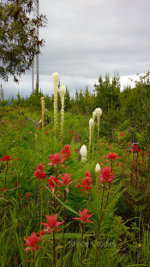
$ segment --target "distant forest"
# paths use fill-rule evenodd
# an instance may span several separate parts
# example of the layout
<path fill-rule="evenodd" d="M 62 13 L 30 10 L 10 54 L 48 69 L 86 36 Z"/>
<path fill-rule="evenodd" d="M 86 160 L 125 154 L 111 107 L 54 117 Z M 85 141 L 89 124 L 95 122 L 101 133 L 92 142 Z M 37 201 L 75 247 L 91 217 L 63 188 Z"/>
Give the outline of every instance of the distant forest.
<path fill-rule="evenodd" d="M 120 79 L 118 75 L 114 75 L 114 76 L 111 80 L 108 73 L 104 79 L 100 76 L 97 84 L 95 84 L 93 92 L 89 91 L 88 87 L 86 87 L 85 91 L 76 91 L 75 96 L 71 97 L 67 88 L 65 99 L 65 111 L 70 112 L 74 114 L 82 114 L 85 116 L 91 116 L 96 107 L 100 107 L 103 111 L 101 125 L 101 129 L 102 135 L 112 138 L 114 134 L 114 131 L 118 128 L 123 131 L 129 131 L 133 136 L 133 142 L 137 140 L 142 144 L 150 143 L 150 75 L 149 70 L 144 76 L 140 76 L 140 80 L 135 82 L 135 86 L 132 90 L 130 86 L 126 86 L 122 92 L 120 89 Z M 37 108 L 39 111 L 41 107 L 40 97 L 44 94 L 36 88 L 34 92 L 29 97 L 25 99 L 20 97 L 19 92 L 16 101 L 12 96 L 11 103 L 12 106 L 30 107 Z M 53 100 L 54 96 L 45 95 L 45 104 L 48 111 L 53 110 Z M 61 110 L 61 104 L 60 97 L 58 94 L 58 109 Z M 1 102 L 2 100 L 3 91 L 1 88 Z M 3 101 L 5 104 L 9 101 Z"/>

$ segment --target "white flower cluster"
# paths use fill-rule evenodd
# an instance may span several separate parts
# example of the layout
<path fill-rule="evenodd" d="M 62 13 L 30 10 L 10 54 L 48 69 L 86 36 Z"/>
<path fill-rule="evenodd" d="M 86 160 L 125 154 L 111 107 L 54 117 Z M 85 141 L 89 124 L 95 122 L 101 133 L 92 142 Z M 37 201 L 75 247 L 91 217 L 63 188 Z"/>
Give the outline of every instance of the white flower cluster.
<path fill-rule="evenodd" d="M 94 114 L 92 114 L 94 121 L 96 117 L 97 119 L 97 135 L 99 139 L 100 124 L 100 116 L 102 115 L 102 111 L 101 108 L 96 108 L 93 113 Z"/>
<path fill-rule="evenodd" d="M 81 162 L 85 162 L 87 159 L 87 149 L 86 145 L 83 144 L 80 149 L 81 161 Z"/>
<path fill-rule="evenodd" d="M 57 100 L 58 88 L 59 78 L 59 74 L 56 72 L 54 72 L 52 76 L 53 76 L 54 88 L 54 128 L 56 133 L 57 133 L 58 123 L 58 116 L 57 105 L 58 107 Z M 60 96 L 61 100 L 61 128 L 60 132 L 61 136 L 63 136 L 64 122 L 64 98 L 66 93 L 66 89 L 62 84 L 59 89 Z"/>

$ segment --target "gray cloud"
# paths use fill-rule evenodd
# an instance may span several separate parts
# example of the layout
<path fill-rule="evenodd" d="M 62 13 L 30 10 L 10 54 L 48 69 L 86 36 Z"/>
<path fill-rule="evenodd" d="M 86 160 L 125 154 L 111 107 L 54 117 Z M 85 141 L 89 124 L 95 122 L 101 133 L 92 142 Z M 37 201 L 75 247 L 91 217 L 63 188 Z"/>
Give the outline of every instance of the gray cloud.
<path fill-rule="evenodd" d="M 42 49 L 40 59 L 40 85 L 44 93 L 52 93 L 53 88 L 52 81 L 52 73 L 56 71 L 60 74 L 61 82 L 69 87 L 72 94 L 76 88 L 83 90 L 87 84 L 92 89 L 94 83 L 96 83 L 100 74 L 104 75 L 109 72 L 112 77 L 114 72 L 119 72 L 123 80 L 129 76 L 139 73 L 145 73 L 150 67 L 150 57 L 149 53 L 150 35 L 150 15 L 149 17 L 150 4 L 150 0 L 128 0 L 124 1 L 118 0 L 75 0 L 59 0 L 55 1 L 41 0 L 40 7 L 41 13 L 46 14 L 48 21 L 47 27 L 41 30 L 40 35 L 46 40 L 46 46 Z M 31 92 L 31 71 L 22 77 L 20 83 L 20 88 L 25 92 Z M 4 89 L 9 88 L 9 94 L 14 88 L 18 88 L 11 80 L 6 84 L 2 82 Z"/>

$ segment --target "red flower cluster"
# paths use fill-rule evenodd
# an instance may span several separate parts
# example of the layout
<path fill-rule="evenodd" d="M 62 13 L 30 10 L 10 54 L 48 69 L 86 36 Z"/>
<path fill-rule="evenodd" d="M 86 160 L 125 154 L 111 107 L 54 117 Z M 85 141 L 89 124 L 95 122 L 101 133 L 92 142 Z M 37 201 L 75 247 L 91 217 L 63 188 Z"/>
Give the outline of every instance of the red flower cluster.
<path fill-rule="evenodd" d="M 83 224 L 88 223 L 94 223 L 88 219 L 92 216 L 93 216 L 93 212 L 92 214 L 89 214 L 87 209 L 84 209 L 82 212 L 79 210 L 80 217 L 78 218 L 74 217 L 76 218 L 72 218 L 78 220 Z"/>
<path fill-rule="evenodd" d="M 68 145 L 65 145 L 63 149 L 61 150 L 62 156 L 63 154 L 64 159 L 67 159 L 71 156 L 70 145 L 66 144 Z"/>
<path fill-rule="evenodd" d="M 112 183 L 114 177 L 115 177 L 113 172 L 111 172 L 111 168 L 106 166 L 107 167 L 105 167 L 101 169 L 99 179 L 100 179 L 100 183 L 106 183 L 104 182 Z"/>
<path fill-rule="evenodd" d="M 40 163 L 37 167 L 35 173 L 34 171 L 34 176 L 41 179 L 42 181 L 45 177 L 46 179 L 46 173 L 42 170 L 44 170 L 44 166 Z"/>
<path fill-rule="evenodd" d="M 113 152 L 109 152 L 111 153 L 107 153 L 109 154 L 104 157 L 111 160 L 112 160 L 112 161 L 116 159 L 117 158 L 121 158 L 118 156 L 119 155 Z"/>
<path fill-rule="evenodd" d="M 59 165 L 61 165 L 62 161 L 63 163 L 65 159 L 64 159 L 60 153 L 54 153 L 56 154 L 51 154 L 49 155 L 50 161 L 51 162 L 46 165 L 51 165 L 57 167 Z"/>
<path fill-rule="evenodd" d="M 64 186 L 67 193 L 68 195 L 69 192 L 69 188 L 68 190 L 69 185 L 76 181 L 76 180 L 71 181 L 71 177 L 70 179 L 71 175 L 72 174 L 69 174 L 65 173 L 64 176 L 60 175 L 60 176 L 62 180 L 63 181 L 59 180 L 58 182 Z"/>
<path fill-rule="evenodd" d="M 49 185 L 46 187 L 51 188 L 52 192 L 55 193 L 55 192 L 58 186 L 59 187 L 60 187 L 59 182 L 57 178 L 58 177 L 53 176 L 49 176 L 51 177 L 47 180 L 49 182 L 47 184 Z"/>
<path fill-rule="evenodd" d="M 0 161 L 4 161 L 2 162 L 8 161 L 6 162 L 13 160 L 9 155 L 5 155 L 5 156 L 0 158 Z"/>
<path fill-rule="evenodd" d="M 79 182 L 76 187 L 79 188 L 79 189 L 87 194 L 89 193 L 89 191 L 92 187 L 91 188 L 92 180 L 90 173 L 87 171 L 85 172 L 85 176 L 82 180 L 82 181 L 81 185 Z"/>
<path fill-rule="evenodd" d="M 131 150 L 134 154 L 135 153 L 141 152 L 141 149 L 138 149 L 136 145 L 133 145 Z"/>
<path fill-rule="evenodd" d="M 31 235 L 32 236 L 28 236 L 25 238 L 24 239 L 26 243 L 24 245 L 28 247 L 24 249 L 25 251 L 30 250 L 36 251 L 36 250 L 41 248 L 42 247 L 37 247 L 37 245 L 41 238 L 41 236 L 38 237 L 34 231 Z"/>
<path fill-rule="evenodd" d="M 63 224 L 64 221 L 60 222 L 57 222 L 57 214 L 53 215 L 49 215 L 51 216 L 47 215 L 45 216 L 47 220 L 47 222 L 45 223 L 39 223 L 42 224 L 44 227 L 45 225 L 45 227 L 44 231 L 48 233 L 47 234 L 51 232 L 57 232 L 61 230 L 62 229 L 58 229 L 58 226 L 62 224 Z"/>

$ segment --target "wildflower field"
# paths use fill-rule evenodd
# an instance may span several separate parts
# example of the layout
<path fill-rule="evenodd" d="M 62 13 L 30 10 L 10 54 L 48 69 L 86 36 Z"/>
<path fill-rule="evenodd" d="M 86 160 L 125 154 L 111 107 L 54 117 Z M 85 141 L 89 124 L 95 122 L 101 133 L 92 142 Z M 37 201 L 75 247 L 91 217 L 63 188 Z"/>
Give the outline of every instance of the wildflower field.
<path fill-rule="evenodd" d="M 150 212 L 150 153 L 149 146 L 141 147 L 131 144 L 131 136 L 127 131 L 121 132 L 117 130 L 113 141 L 109 142 L 105 137 L 101 137 L 101 129 L 97 137 L 97 123 L 93 126 L 91 134 L 89 133 L 91 129 L 90 116 L 74 115 L 65 113 L 63 138 L 59 133 L 60 114 L 58 114 L 58 130 L 54 129 L 53 111 L 48 113 L 51 120 L 49 124 L 42 127 L 36 126 L 22 115 L 22 111 L 37 121 L 42 117 L 39 111 L 19 107 L 3 106 L 0 115 L 0 203 L 1 222 L 0 243 L 1 248 L 0 259 L 1 266 L 149 266 L 150 260 L 149 216 Z"/>

